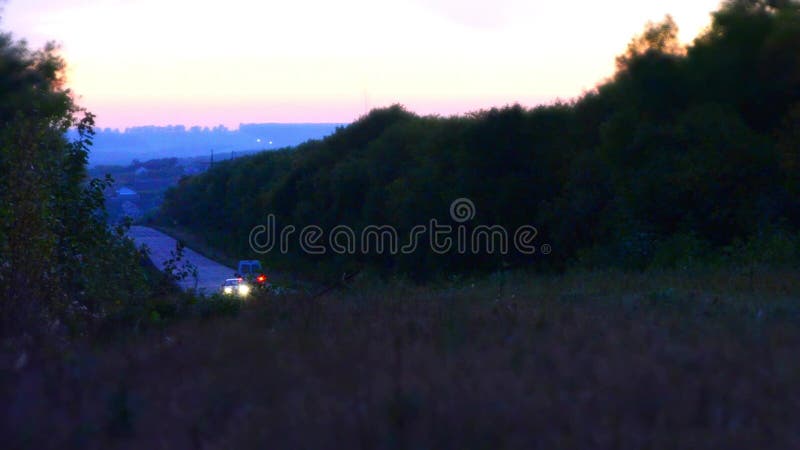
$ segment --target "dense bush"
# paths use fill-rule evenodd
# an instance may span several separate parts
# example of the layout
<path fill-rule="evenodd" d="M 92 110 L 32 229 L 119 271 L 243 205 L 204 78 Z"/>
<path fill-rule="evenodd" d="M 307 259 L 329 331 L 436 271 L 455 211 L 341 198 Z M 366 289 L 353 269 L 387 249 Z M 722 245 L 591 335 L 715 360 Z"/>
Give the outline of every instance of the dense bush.
<path fill-rule="evenodd" d="M 112 180 L 89 180 L 86 174 L 87 157 L 93 134 L 93 116 L 76 105 L 70 92 L 63 87 L 62 76 L 64 65 L 53 44 L 34 52 L 7 34 L 0 34 L 0 300 L 0 329 L 3 335 L 26 335 L 34 337 L 63 333 L 68 328 L 77 333 L 85 331 L 89 322 L 147 298 L 150 281 L 141 265 L 142 255 L 124 235 L 125 228 L 111 229 L 107 226 L 103 203 L 103 192 Z M 77 130 L 77 141 L 66 140 L 66 132 L 72 128 Z"/>

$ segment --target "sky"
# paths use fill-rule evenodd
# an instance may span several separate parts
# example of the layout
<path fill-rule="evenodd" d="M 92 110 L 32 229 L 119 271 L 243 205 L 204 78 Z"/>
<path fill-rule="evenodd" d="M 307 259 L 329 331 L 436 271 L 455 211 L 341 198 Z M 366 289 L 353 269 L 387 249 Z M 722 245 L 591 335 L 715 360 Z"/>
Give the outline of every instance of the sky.
<path fill-rule="evenodd" d="M 514 103 L 530 106 L 577 97 L 614 73 L 614 57 L 624 51 L 630 39 L 642 31 L 645 24 L 671 14 L 681 29 L 680 39 L 688 44 L 710 21 L 710 13 L 718 8 L 720 0 L 677 0 L 670 2 L 651 0 L 403 0 L 260 0 L 6 0 L 0 26 L 35 47 L 56 40 L 68 65 L 67 82 L 80 104 L 96 114 L 99 127 L 123 128 L 132 126 L 172 124 L 237 127 L 239 123 L 351 122 L 372 108 L 399 103 L 419 114 L 453 115 Z"/>

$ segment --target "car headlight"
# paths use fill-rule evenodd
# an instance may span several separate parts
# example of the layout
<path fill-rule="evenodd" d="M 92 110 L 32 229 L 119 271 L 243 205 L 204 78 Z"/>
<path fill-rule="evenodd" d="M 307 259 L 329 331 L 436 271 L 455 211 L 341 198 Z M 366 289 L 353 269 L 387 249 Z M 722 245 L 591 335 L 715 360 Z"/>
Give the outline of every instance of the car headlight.
<path fill-rule="evenodd" d="M 223 292 L 226 294 L 232 294 L 233 292 L 233 288 L 230 286 L 226 286 L 223 288 Z"/>
<path fill-rule="evenodd" d="M 242 284 L 244 285 L 239 285 L 238 289 L 239 295 L 243 296 L 247 296 L 250 292 L 250 289 L 248 285 L 246 285 Z"/>

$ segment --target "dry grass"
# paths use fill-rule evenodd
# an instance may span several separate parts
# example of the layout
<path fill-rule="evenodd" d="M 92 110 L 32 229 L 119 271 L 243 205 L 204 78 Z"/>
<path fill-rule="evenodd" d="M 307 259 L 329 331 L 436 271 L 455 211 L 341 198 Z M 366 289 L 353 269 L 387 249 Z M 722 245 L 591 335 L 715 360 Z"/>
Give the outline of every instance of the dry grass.
<path fill-rule="evenodd" d="M 21 370 L 13 370 L 14 358 L 4 362 L 2 373 L 3 440 L 13 447 L 230 448 L 792 448 L 800 447 L 800 328 L 800 278 L 797 271 L 727 272 L 699 274 L 665 273 L 643 275 L 593 272 L 553 278 L 515 274 L 433 288 L 359 280 L 345 292 L 311 301 L 298 297 L 256 299 L 235 318 L 187 320 L 148 335 L 32 360 Z"/>

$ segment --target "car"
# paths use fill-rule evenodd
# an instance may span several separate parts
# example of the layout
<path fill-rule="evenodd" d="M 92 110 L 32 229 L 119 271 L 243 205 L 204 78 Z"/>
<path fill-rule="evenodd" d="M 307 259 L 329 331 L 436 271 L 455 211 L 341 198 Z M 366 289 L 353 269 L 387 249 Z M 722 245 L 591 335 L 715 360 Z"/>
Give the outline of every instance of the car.
<path fill-rule="evenodd" d="M 221 287 L 221 291 L 223 295 L 235 295 L 241 297 L 246 297 L 251 293 L 251 288 L 249 284 L 242 278 L 231 278 L 225 280 Z"/>
<path fill-rule="evenodd" d="M 260 261 L 256 260 L 241 260 L 238 264 L 237 272 L 235 274 L 236 277 L 242 278 L 260 288 L 264 288 L 268 286 L 267 282 L 267 278 L 263 271 Z"/>

